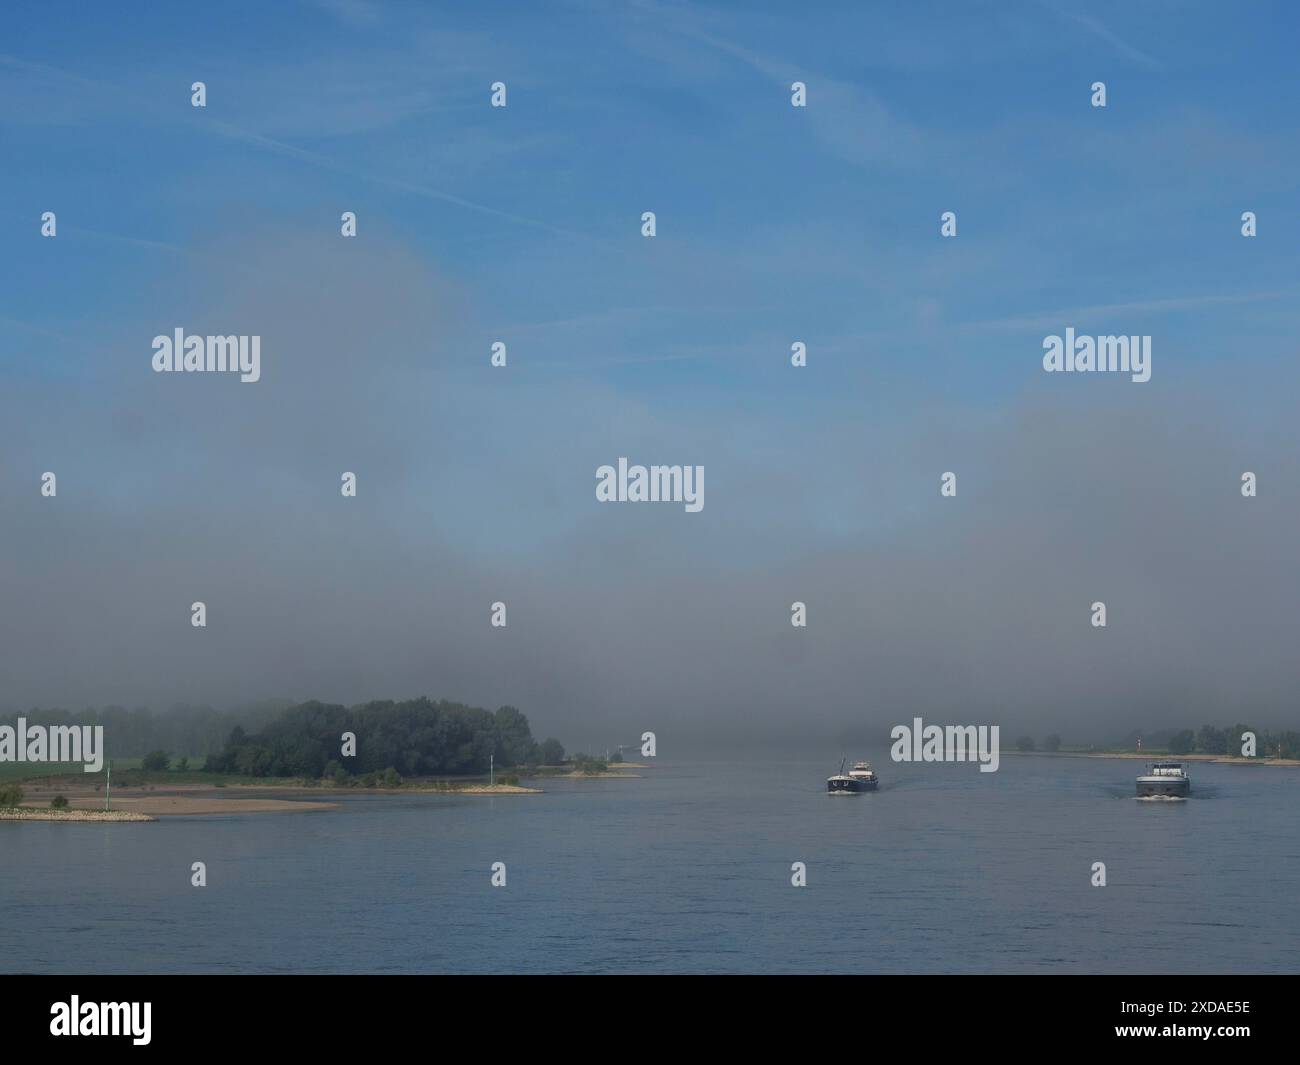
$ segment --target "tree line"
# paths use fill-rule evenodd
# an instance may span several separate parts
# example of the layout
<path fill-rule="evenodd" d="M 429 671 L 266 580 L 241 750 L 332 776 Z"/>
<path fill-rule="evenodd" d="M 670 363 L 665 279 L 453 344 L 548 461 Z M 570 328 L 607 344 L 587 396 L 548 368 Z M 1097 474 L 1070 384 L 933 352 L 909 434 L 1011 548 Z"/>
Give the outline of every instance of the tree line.
<path fill-rule="evenodd" d="M 451 702 L 420 698 L 403 702 L 377 701 L 351 707 L 313 701 L 286 709 L 255 733 L 235 726 L 222 749 L 207 756 L 205 771 L 259 777 L 341 778 L 393 772 L 402 778 L 486 773 L 490 762 L 499 768 L 562 763 L 565 751 L 557 740 L 535 741 L 527 717 L 515 707 L 505 706 L 493 711 Z M 355 756 L 344 756 L 345 733 L 356 737 Z"/>
<path fill-rule="evenodd" d="M 1197 732 L 1187 728 L 1174 733 L 1166 741 L 1167 749 L 1174 754 L 1202 753 L 1216 755 L 1242 755 L 1243 735 L 1249 731 L 1256 736 L 1256 757 L 1278 757 L 1292 759 L 1300 757 L 1300 732 L 1290 730 L 1273 732 L 1239 724 L 1226 728 L 1204 725 Z"/>
<path fill-rule="evenodd" d="M 37 709 L 0 715 L 0 723 L 14 726 L 20 716 L 29 724 L 50 727 L 68 725 L 103 725 L 106 756 L 113 758 L 141 758 L 159 749 L 199 757 L 222 750 L 233 727 L 260 728 L 292 703 L 285 701 L 257 704 L 233 710 L 217 710 L 207 706 L 176 706 L 159 713 L 149 709 L 113 706 L 76 711 L 63 709 Z"/>
<path fill-rule="evenodd" d="M 1133 750 L 1140 744 L 1143 748 L 1166 751 L 1174 755 L 1201 754 L 1242 756 L 1243 737 L 1248 732 L 1255 735 L 1255 756 L 1261 758 L 1300 759 L 1300 732 L 1293 730 L 1272 731 L 1242 724 L 1221 728 L 1206 724 L 1199 729 L 1161 730 L 1144 733 L 1135 731 L 1114 747 L 1125 750 Z M 1033 737 L 1026 735 L 1017 738 L 1016 746 L 1022 753 L 1039 749 Z M 1043 741 L 1041 749 L 1050 752 L 1060 750 L 1062 743 L 1060 735 L 1051 734 Z"/>

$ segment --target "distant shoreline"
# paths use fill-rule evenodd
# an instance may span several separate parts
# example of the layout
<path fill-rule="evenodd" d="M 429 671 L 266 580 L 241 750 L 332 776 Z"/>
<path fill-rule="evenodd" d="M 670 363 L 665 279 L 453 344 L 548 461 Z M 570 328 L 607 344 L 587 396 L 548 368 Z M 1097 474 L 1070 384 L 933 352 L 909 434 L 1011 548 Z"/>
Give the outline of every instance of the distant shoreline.
<path fill-rule="evenodd" d="M 636 779 L 639 774 L 622 771 L 611 766 L 608 770 L 590 772 L 579 770 L 558 774 L 551 774 L 557 779 L 609 779 L 613 778 L 630 779 Z M 630 766 L 629 768 L 639 768 Z"/>
<path fill-rule="evenodd" d="M 1108 759 L 1122 759 L 1148 761 L 1166 760 L 1173 761 L 1214 763 L 1240 765 L 1287 767 L 1300 767 L 1300 759 L 1287 759 L 1237 756 L 1197 753 L 1177 755 L 1165 752 L 1145 751 L 1114 752 L 1096 751 L 1034 751 L 1002 750 L 1003 755 Z"/>
<path fill-rule="evenodd" d="M 543 794 L 543 789 L 526 787 L 518 785 L 469 783 L 450 786 L 423 785 L 417 784 L 388 788 L 383 787 L 338 789 L 349 792 L 392 794 L 431 794 L 454 795 L 466 794 L 470 795 L 493 794 Z M 315 788 L 301 789 L 303 794 L 316 794 L 320 790 Z M 255 785 L 236 785 L 235 787 L 255 788 Z"/>
<path fill-rule="evenodd" d="M 306 813 L 338 809 L 343 804 L 334 797 L 340 793 L 355 794 L 474 796 L 543 794 L 541 789 L 510 784 L 473 781 L 451 782 L 442 781 L 416 782 L 397 788 L 336 788 L 289 780 L 260 783 L 163 783 L 114 787 L 111 795 L 112 811 L 104 811 L 104 795 L 98 783 L 77 777 L 39 779 L 26 783 L 24 804 L 8 820 L 71 820 L 104 822 L 154 820 L 159 817 L 275 813 Z M 70 805 L 63 812 L 48 808 L 55 795 L 63 795 Z"/>

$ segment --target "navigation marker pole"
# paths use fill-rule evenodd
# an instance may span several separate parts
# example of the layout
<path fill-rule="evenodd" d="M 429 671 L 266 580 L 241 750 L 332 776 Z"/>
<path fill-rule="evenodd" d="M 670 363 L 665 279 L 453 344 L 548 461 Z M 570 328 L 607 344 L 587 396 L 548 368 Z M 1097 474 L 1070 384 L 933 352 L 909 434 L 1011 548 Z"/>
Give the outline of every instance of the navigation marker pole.
<path fill-rule="evenodd" d="M 107 813 L 111 808 L 111 761 L 109 761 L 107 769 L 106 796 L 106 802 L 105 809 Z"/>
<path fill-rule="evenodd" d="M 490 754 L 490 786 L 494 786 L 494 754 Z"/>

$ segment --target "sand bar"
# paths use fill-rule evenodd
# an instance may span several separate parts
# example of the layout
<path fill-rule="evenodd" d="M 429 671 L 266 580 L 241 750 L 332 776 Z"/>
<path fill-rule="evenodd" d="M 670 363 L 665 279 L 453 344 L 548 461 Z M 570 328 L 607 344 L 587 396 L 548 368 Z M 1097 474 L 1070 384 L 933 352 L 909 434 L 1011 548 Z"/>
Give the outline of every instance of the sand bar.
<path fill-rule="evenodd" d="M 179 784 L 164 786 L 136 786 L 113 788 L 112 810 L 144 815 L 149 818 L 175 816 L 210 816 L 256 813 L 297 813 L 337 809 L 341 804 L 332 797 L 341 794 L 499 795 L 542 794 L 540 789 L 507 784 L 467 783 L 442 786 L 417 784 L 395 789 L 371 788 L 349 788 L 240 785 Z M 55 795 L 65 795 L 72 811 L 103 811 L 104 797 L 97 783 L 84 782 L 76 777 L 25 785 L 24 806 L 47 807 Z M 272 789 L 277 793 L 273 798 L 265 793 Z"/>
<path fill-rule="evenodd" d="M 310 812 L 337 808 L 335 802 L 301 801 L 260 797 L 255 798 L 225 797 L 223 793 L 230 789 L 220 789 L 198 785 L 179 785 L 174 788 L 156 791 L 135 787 L 114 788 L 111 798 L 112 811 L 143 815 L 150 819 L 161 816 L 195 816 L 274 812 Z M 65 795 L 72 811 L 90 811 L 104 813 L 104 796 L 92 786 L 65 782 L 56 786 L 24 787 L 24 805 L 48 807 L 51 799 L 57 794 Z"/>
<path fill-rule="evenodd" d="M 8 808 L 0 810 L 0 821 L 42 821 L 76 823 L 135 823 L 156 821 L 156 818 L 139 812 L 117 810 L 111 811 L 70 809 L 60 810 L 48 809 Z"/>

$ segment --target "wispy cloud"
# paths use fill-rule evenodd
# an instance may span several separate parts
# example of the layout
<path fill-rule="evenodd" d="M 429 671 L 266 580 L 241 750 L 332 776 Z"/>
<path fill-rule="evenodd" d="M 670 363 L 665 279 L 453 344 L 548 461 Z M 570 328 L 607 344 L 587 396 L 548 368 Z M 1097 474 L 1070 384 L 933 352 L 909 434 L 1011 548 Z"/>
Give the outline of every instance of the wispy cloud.
<path fill-rule="evenodd" d="M 410 194 L 447 203 L 465 209 L 520 225 L 571 238 L 584 239 L 585 235 L 542 220 L 475 201 L 422 182 L 410 181 L 394 175 L 376 173 L 354 167 L 336 158 L 312 151 L 215 117 L 204 115 L 185 127 L 229 139 L 234 139 L 306 164 Z M 27 74 L 36 74 L 48 79 L 95 90 L 95 97 L 101 99 L 107 97 L 120 101 L 133 115 L 142 116 L 151 121 L 171 123 L 176 122 L 174 109 L 165 109 L 154 99 L 143 96 L 119 85 L 90 78 L 42 63 L 34 63 L 6 54 L 0 54 L 0 64 Z"/>
<path fill-rule="evenodd" d="M 748 66 L 788 94 L 792 82 L 803 81 L 808 87 L 807 121 L 827 149 L 842 159 L 866 167 L 918 165 L 927 154 L 927 137 L 923 130 L 901 117 L 868 87 L 832 77 L 807 66 L 775 58 L 713 33 L 692 11 L 643 0 L 635 5 L 636 10 L 656 16 L 667 32 L 701 43 Z"/>
<path fill-rule="evenodd" d="M 1294 290 L 1260 292 L 1224 295 L 1201 295 L 1084 306 L 965 323 L 957 327 L 972 330 L 1015 330 L 1056 326 L 1073 321 L 1081 321 L 1121 314 L 1155 314 L 1177 311 L 1204 309 L 1217 306 L 1271 301 L 1296 296 Z"/>
<path fill-rule="evenodd" d="M 1088 14 L 1066 9 L 1044 0 L 1044 6 L 1061 17 L 1069 20 L 1110 44 L 1115 50 L 1134 62 L 1152 69 L 1161 69 L 1162 65 L 1159 61 L 1147 53 L 1129 44 L 1096 18 Z"/>
<path fill-rule="evenodd" d="M 79 227 L 64 225 L 60 232 L 83 235 L 96 239 L 127 244 L 151 250 L 165 251 L 170 253 L 186 255 L 197 255 L 197 252 L 172 243 L 133 236 L 128 236 Z"/>

